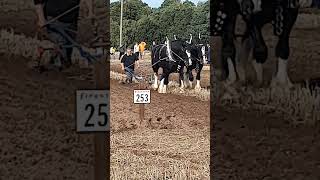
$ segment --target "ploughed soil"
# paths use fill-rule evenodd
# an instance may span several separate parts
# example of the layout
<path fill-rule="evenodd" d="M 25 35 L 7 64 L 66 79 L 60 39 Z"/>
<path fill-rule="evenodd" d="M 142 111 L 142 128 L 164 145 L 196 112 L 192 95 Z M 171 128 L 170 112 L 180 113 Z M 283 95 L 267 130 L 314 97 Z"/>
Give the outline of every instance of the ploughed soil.
<path fill-rule="evenodd" d="M 211 137 L 212 177 L 214 179 L 253 179 L 276 180 L 281 179 L 304 180 L 302 179 L 315 180 L 320 179 L 320 156 L 318 152 L 320 145 L 320 130 L 318 125 L 293 125 L 292 121 L 287 117 L 274 111 L 262 113 L 253 109 L 242 110 L 238 108 L 220 104 L 211 109 L 211 122 Z M 289 76 L 293 82 L 300 82 L 306 79 L 315 79 L 319 78 L 320 46 L 319 26 L 312 28 L 306 28 L 295 26 L 291 34 L 290 41 Z M 272 35 L 270 26 L 264 29 L 265 39 L 269 48 L 269 57 L 264 67 L 265 80 L 269 81 L 274 70 L 277 62 L 274 56 L 274 48 L 278 40 Z"/>
<path fill-rule="evenodd" d="M 75 130 L 75 90 L 89 88 L 93 86 L 86 78 L 80 78 L 80 74 L 90 74 L 90 71 L 79 70 L 75 68 L 63 73 L 52 72 L 41 74 L 26 67 L 28 60 L 20 57 L 10 57 L 0 54 L 0 96 L 1 100 L 0 117 L 0 140 L 1 144 L 0 153 L 1 164 L 0 169 L 0 179 L 81 179 L 85 180 L 93 178 L 93 139 L 92 135 L 77 134 Z"/>
<path fill-rule="evenodd" d="M 233 108 L 217 106 L 212 114 L 212 120 L 211 141 L 214 145 L 212 146 L 211 155 L 213 159 L 213 165 L 212 174 L 214 179 L 277 179 L 316 180 L 320 178 L 320 156 L 318 152 L 320 145 L 320 131 L 319 127 L 301 126 L 292 126 L 290 121 L 278 114 L 271 112 L 267 114 L 261 114 L 260 112 L 252 110 L 242 110 Z"/>
<path fill-rule="evenodd" d="M 209 133 L 210 109 L 208 101 L 201 101 L 193 97 L 187 97 L 182 95 L 166 94 L 159 94 L 157 91 L 151 90 L 151 104 L 144 104 L 144 119 L 140 121 L 140 110 L 141 106 L 137 104 L 133 104 L 133 90 L 149 88 L 146 83 L 135 83 L 130 85 L 121 83 L 120 81 L 112 80 L 110 85 L 111 89 L 111 126 L 112 130 L 111 137 L 111 157 L 112 179 L 119 179 L 128 177 L 134 179 L 148 178 L 155 179 L 159 178 L 188 179 L 209 179 Z M 146 76 L 153 72 L 149 61 L 145 60 L 140 62 L 140 67 L 135 71 L 139 74 Z M 121 72 L 120 64 L 117 62 L 111 62 L 111 70 L 117 72 Z M 171 80 L 178 80 L 174 74 Z M 205 84 L 209 81 L 207 76 Z M 130 163 L 130 167 L 125 166 Z"/>

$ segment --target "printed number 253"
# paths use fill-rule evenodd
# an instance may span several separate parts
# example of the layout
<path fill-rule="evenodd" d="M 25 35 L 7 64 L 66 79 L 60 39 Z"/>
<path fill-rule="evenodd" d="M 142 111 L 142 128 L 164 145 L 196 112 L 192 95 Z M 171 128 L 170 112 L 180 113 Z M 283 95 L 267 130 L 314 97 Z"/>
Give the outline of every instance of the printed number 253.
<path fill-rule="evenodd" d="M 98 125 L 101 126 L 106 126 L 108 121 L 108 116 L 106 112 L 103 112 L 103 108 L 105 107 L 106 109 L 107 105 L 108 104 L 99 104 L 98 112 L 98 116 L 103 116 L 103 121 L 98 121 Z M 85 123 L 85 127 L 94 127 L 94 124 L 91 122 L 90 122 L 92 118 L 95 111 L 95 108 L 93 104 L 88 104 L 85 106 L 85 110 L 87 111 L 90 110 L 90 113 L 88 118 Z"/>
<path fill-rule="evenodd" d="M 148 94 L 137 94 L 137 100 L 135 101 L 140 102 L 148 102 Z"/>

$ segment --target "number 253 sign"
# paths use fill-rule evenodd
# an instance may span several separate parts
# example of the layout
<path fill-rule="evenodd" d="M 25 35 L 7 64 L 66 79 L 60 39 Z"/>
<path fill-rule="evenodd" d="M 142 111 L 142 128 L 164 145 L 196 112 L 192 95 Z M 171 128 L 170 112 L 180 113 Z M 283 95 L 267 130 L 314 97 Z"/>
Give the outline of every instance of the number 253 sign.
<path fill-rule="evenodd" d="M 109 94 L 109 90 L 77 90 L 76 95 L 76 124 L 77 132 L 102 132 L 110 130 L 110 117 Z"/>
<path fill-rule="evenodd" d="M 150 90 L 134 90 L 134 104 L 149 104 L 151 101 Z"/>

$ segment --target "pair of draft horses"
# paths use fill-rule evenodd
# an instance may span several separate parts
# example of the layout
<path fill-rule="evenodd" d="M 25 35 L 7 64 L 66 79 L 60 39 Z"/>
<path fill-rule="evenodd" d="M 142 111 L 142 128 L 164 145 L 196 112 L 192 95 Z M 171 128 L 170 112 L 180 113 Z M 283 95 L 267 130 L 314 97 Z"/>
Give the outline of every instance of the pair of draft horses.
<path fill-rule="evenodd" d="M 312 4 L 308 2 L 300 2 L 303 0 L 211 0 L 210 8 L 212 15 L 210 21 L 211 36 L 221 36 L 222 41 L 221 54 L 222 71 L 221 78 L 232 84 L 239 78 L 236 66 L 236 49 L 234 44 L 236 23 L 239 14 L 245 22 L 246 29 L 241 41 L 240 56 L 244 62 L 248 59 L 250 50 L 252 50 L 252 56 L 254 60 L 253 64 L 256 74 L 258 84 L 262 85 L 263 81 L 263 70 L 262 66 L 266 61 L 268 57 L 268 49 L 264 40 L 262 32 L 262 27 L 268 23 L 272 23 L 274 35 L 278 37 L 278 41 L 275 50 L 275 55 L 278 60 L 278 68 L 276 74 L 271 81 L 271 85 L 282 85 L 286 87 L 291 87 L 292 85 L 287 73 L 287 64 L 290 52 L 289 45 L 289 37 L 297 18 L 301 3 L 306 7 Z M 241 79 L 245 81 L 245 76 Z"/>

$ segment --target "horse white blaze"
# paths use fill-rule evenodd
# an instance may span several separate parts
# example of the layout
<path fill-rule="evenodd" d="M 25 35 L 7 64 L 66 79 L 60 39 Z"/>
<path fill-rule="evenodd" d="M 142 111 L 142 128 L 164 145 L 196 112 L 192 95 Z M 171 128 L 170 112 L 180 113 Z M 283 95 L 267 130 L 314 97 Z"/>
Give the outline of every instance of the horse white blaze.
<path fill-rule="evenodd" d="M 253 61 L 253 65 L 256 72 L 258 82 L 261 83 L 263 80 L 263 70 L 262 63 L 258 63 L 255 61 Z"/>
<path fill-rule="evenodd" d="M 227 78 L 229 82 L 230 82 L 232 83 L 236 81 L 236 73 L 235 68 L 231 59 L 232 58 L 228 58 L 227 60 L 229 72 L 228 78 Z"/>
<path fill-rule="evenodd" d="M 190 51 L 186 50 L 186 53 L 188 57 L 189 62 L 189 66 L 192 65 L 191 55 Z"/>

